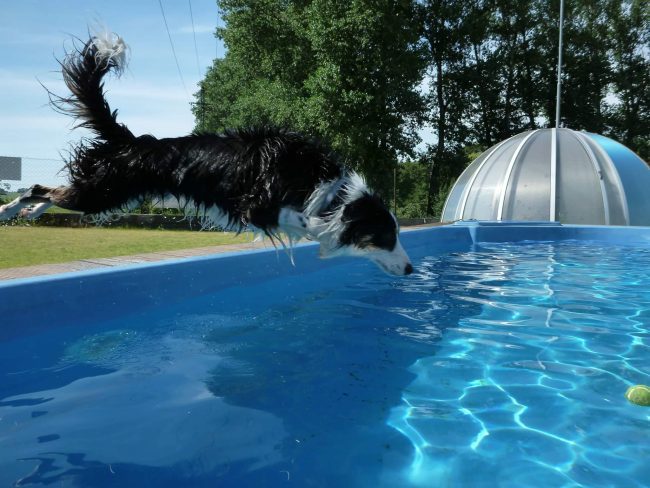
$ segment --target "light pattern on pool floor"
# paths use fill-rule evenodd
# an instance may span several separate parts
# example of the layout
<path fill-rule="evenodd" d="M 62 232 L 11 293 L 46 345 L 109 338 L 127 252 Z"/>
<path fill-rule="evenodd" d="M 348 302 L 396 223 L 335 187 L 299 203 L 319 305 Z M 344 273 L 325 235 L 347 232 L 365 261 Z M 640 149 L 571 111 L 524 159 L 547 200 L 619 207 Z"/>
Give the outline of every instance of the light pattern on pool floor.
<path fill-rule="evenodd" d="M 395 280 L 361 264 L 334 266 L 304 276 L 280 277 L 105 321 L 46 328 L 37 335 L 25 335 L 0 344 L 0 485 L 141 486 L 284 486 L 289 481 L 301 486 L 642 486 L 650 476 L 649 410 L 629 404 L 623 396 L 629 384 L 650 383 L 650 252 L 642 249 L 605 247 L 586 243 L 480 246 L 473 251 L 420 258 L 413 277 Z"/>

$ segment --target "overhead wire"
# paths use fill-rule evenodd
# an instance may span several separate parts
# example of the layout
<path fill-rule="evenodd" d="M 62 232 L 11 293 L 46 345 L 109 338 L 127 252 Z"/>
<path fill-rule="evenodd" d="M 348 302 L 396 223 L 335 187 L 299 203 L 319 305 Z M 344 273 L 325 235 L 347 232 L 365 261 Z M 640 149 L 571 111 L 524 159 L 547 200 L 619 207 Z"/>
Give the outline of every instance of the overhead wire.
<path fill-rule="evenodd" d="M 196 35 L 195 26 L 194 22 L 193 15 L 191 0 L 188 0 L 192 29 L 193 35 L 195 54 L 196 56 L 197 70 L 199 78 L 201 78 L 201 72 L 200 65 Z"/>
<path fill-rule="evenodd" d="M 158 0 L 164 22 L 165 27 L 168 35 L 173 56 L 174 57 L 179 76 L 184 90 L 189 99 L 189 93 L 187 90 L 182 74 L 172 39 L 164 10 L 161 0 Z"/>

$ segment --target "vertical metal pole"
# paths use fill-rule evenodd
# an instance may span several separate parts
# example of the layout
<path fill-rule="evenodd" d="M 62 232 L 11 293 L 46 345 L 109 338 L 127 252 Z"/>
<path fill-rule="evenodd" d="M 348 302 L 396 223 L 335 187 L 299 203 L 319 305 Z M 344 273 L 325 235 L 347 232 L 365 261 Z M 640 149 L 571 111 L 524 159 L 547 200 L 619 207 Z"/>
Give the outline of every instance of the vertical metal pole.
<path fill-rule="evenodd" d="M 557 154 L 557 128 L 552 129 L 551 149 L 550 187 L 550 210 L 549 221 L 553 222 L 557 220 L 556 202 L 557 196 Z"/>
<path fill-rule="evenodd" d="M 556 109 L 556 113 L 555 128 L 560 128 L 560 116 L 561 94 L 561 80 L 562 58 L 563 36 L 564 3 L 564 0 L 560 0 L 560 12 L 559 35 L 558 60 L 557 77 Z"/>

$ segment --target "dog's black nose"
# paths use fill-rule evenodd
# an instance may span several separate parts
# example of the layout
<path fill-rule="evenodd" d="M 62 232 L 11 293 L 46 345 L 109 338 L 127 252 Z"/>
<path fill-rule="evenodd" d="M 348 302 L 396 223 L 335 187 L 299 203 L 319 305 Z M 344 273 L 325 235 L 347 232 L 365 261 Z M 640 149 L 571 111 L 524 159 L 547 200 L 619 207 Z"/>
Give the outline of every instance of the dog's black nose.
<path fill-rule="evenodd" d="M 404 272 L 405 275 L 408 275 L 412 273 L 413 272 L 413 268 L 411 264 L 410 263 L 406 265 Z"/>

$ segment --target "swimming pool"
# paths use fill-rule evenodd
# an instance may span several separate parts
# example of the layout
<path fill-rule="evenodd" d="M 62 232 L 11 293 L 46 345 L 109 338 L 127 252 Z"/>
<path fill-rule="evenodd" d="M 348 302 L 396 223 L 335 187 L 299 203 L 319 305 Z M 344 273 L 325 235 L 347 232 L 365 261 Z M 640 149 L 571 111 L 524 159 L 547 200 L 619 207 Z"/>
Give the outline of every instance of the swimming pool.
<path fill-rule="evenodd" d="M 284 255 L 266 251 L 0 283 L 0 485 L 132 486 L 362 486 L 647 486 L 650 470 L 650 409 L 629 404 L 623 396 L 629 385 L 650 382 L 650 229 L 471 223 L 403 233 L 402 239 L 417 268 L 412 277 L 396 278 L 380 274 L 372 264 L 353 260 L 319 261 L 312 245 L 297 248 L 295 269 Z"/>

